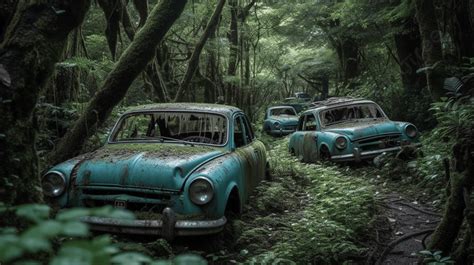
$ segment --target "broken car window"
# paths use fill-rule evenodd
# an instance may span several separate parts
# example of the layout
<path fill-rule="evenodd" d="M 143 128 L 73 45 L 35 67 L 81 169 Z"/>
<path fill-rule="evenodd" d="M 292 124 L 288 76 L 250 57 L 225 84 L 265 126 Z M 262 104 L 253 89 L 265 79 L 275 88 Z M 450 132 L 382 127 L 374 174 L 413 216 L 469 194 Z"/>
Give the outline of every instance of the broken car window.
<path fill-rule="evenodd" d="M 336 108 L 332 108 L 321 112 L 320 115 L 320 119 L 323 126 L 329 126 L 341 123 L 363 121 L 369 119 L 384 119 L 385 117 L 383 113 L 376 104 L 361 104 L 359 105 L 354 105 L 344 106 Z"/>
<path fill-rule="evenodd" d="M 122 119 L 113 136 L 113 141 L 141 141 L 145 140 L 158 141 L 168 141 L 179 140 L 198 143 L 221 145 L 227 142 L 227 119 L 221 115 L 209 113 L 170 112 L 155 112 L 151 113 L 139 113 L 128 115 Z"/>
<path fill-rule="evenodd" d="M 295 116 L 297 115 L 294 109 L 292 108 L 275 108 L 270 110 L 270 116 L 274 116 L 289 115 Z"/>

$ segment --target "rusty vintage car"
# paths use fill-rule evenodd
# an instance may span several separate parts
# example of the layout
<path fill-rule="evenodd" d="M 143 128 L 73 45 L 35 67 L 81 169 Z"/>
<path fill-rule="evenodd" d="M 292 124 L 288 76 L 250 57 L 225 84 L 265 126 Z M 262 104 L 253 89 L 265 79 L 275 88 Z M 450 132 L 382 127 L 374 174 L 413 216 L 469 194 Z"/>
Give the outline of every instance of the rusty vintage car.
<path fill-rule="evenodd" d="M 417 147 L 421 145 L 418 140 L 419 134 L 417 129 L 412 123 L 391 121 L 377 104 L 369 100 L 353 98 L 331 98 L 326 100 L 313 103 L 311 108 L 301 114 L 296 132 L 291 135 L 289 145 L 289 150 L 291 154 L 295 155 L 305 162 L 314 162 L 320 160 L 329 160 L 337 162 L 367 160 L 387 152 L 397 152 L 405 146 Z"/>
<path fill-rule="evenodd" d="M 291 106 L 275 106 L 267 109 L 264 118 L 263 131 L 270 135 L 275 136 L 280 136 L 287 135 L 294 132 L 296 129 L 298 121 L 297 111 Z"/>
<path fill-rule="evenodd" d="M 97 217 L 88 217 L 81 219 L 90 225 L 93 230 L 121 233 L 160 235 L 168 239 L 180 236 L 219 233 L 227 222 L 226 214 L 230 212 L 240 213 L 250 194 L 254 188 L 265 175 L 268 169 L 265 146 L 255 138 L 251 125 L 246 116 L 240 109 L 228 106 L 190 103 L 182 104 L 164 104 L 139 106 L 128 111 L 119 118 L 105 145 L 97 151 L 71 159 L 52 168 L 42 177 L 42 185 L 45 194 L 61 207 L 94 207 L 109 205 L 134 211 L 137 216 L 137 220 L 127 220 Z"/>

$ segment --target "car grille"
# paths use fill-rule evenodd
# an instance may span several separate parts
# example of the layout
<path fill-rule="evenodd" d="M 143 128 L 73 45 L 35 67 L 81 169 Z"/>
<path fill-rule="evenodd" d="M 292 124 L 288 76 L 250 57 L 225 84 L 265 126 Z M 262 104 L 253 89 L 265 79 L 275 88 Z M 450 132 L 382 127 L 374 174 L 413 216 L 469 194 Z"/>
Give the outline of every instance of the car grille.
<path fill-rule="evenodd" d="M 171 199 L 171 195 L 169 194 L 153 193 L 136 191 L 120 190 L 113 190 L 91 189 L 85 188 L 81 190 L 83 194 L 92 195 L 127 195 L 139 197 L 155 199 L 159 199 L 164 201 L 168 201 Z"/>
<path fill-rule="evenodd" d="M 109 205 L 117 207 L 117 200 L 113 200 L 114 195 L 127 195 L 132 196 L 137 198 L 135 201 L 129 201 L 125 202 L 125 205 L 121 205 L 117 208 L 125 208 L 131 211 L 140 212 L 161 213 L 165 207 L 169 205 L 171 201 L 171 194 L 157 193 L 152 193 L 149 191 L 133 191 L 121 189 L 107 189 L 83 188 L 81 193 L 87 196 L 82 200 L 84 205 L 87 207 L 99 207 Z M 141 198 L 144 200 L 148 199 L 159 200 L 159 203 L 140 202 Z M 104 195 L 104 199 L 99 198 Z M 136 200 L 138 199 L 138 203 Z"/>
<path fill-rule="evenodd" d="M 131 202 L 127 202 L 126 205 L 125 209 L 135 212 L 142 212 L 161 213 L 167 205 L 165 204 L 157 204 L 145 203 Z M 115 201 L 99 200 L 90 199 L 86 199 L 82 201 L 86 207 L 100 207 L 108 205 L 115 207 Z"/>
<path fill-rule="evenodd" d="M 385 135 L 367 138 L 366 138 L 356 141 L 356 145 L 363 151 L 368 151 L 382 149 L 399 146 L 401 145 L 400 138 L 401 134 L 392 134 L 390 135 Z"/>

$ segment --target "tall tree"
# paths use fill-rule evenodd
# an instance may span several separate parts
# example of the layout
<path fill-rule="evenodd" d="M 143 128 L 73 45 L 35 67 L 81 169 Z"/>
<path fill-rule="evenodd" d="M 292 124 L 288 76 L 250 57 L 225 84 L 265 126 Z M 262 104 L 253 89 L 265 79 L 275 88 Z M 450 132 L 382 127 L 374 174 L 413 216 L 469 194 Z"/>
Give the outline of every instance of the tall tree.
<path fill-rule="evenodd" d="M 154 8 L 151 12 L 144 26 L 138 31 L 130 45 L 124 52 L 115 65 L 113 69 L 107 76 L 101 89 L 90 101 L 85 111 L 77 121 L 72 128 L 60 141 L 56 149 L 50 156 L 50 163 L 54 164 L 74 156 L 81 150 L 84 143 L 104 122 L 109 116 L 114 107 L 124 98 L 131 84 L 136 78 L 145 68 L 155 55 L 156 48 L 170 28 L 181 14 L 187 1 L 185 0 L 162 0 Z"/>
<path fill-rule="evenodd" d="M 216 29 L 224 6 L 226 1 L 224 0 L 219 0 L 215 9 L 204 31 L 196 45 L 190 59 L 184 76 L 182 80 L 174 100 L 175 102 L 181 100 L 183 94 L 187 89 L 190 84 L 193 77 L 194 76 L 199 64 L 199 59 L 202 51 L 206 43 L 210 36 L 214 33 Z M 208 89 L 213 89 L 211 88 L 205 88 Z"/>
<path fill-rule="evenodd" d="M 398 58 L 398 62 L 400 67 L 402 83 L 405 89 L 409 93 L 419 94 L 421 90 L 426 84 L 426 79 L 424 76 L 417 74 L 417 70 L 423 67 L 422 51 L 420 33 L 414 15 L 413 15 L 406 18 L 402 23 L 400 31 L 394 35 L 396 50 Z"/>
<path fill-rule="evenodd" d="M 53 1 L 22 1 L 18 3 L 15 14 L 8 24 L 7 34 L 4 35 L 4 40 L 0 47 L 0 115 L 3 119 L 0 119 L 0 188 L 14 187 L 14 189 L 0 191 L 0 196 L 4 202 L 12 204 L 30 203 L 42 201 L 42 194 L 40 190 L 40 182 L 35 144 L 35 125 L 33 113 L 41 87 L 53 72 L 54 64 L 61 59 L 67 38 L 69 33 L 81 24 L 90 4 L 88 0 L 57 0 Z"/>
<path fill-rule="evenodd" d="M 230 47 L 229 48 L 229 60 L 227 72 L 227 76 L 235 76 L 237 71 L 238 53 L 239 49 L 238 44 L 238 0 L 229 0 L 230 13 L 231 15 L 229 29 L 228 38 Z M 226 102 L 230 104 L 233 100 L 233 90 L 234 86 L 232 84 L 228 84 L 227 86 L 225 98 Z"/>
<path fill-rule="evenodd" d="M 437 101 L 444 95 L 442 78 L 435 72 L 436 68 L 435 64 L 439 63 L 443 60 L 443 56 L 441 42 L 441 38 L 438 26 L 437 16 L 436 16 L 434 4 L 432 0 L 415 0 L 416 11 L 416 15 L 419 27 L 420 34 L 422 42 L 422 55 L 426 69 L 425 70 L 427 80 L 427 84 L 431 94 L 433 101 Z"/>

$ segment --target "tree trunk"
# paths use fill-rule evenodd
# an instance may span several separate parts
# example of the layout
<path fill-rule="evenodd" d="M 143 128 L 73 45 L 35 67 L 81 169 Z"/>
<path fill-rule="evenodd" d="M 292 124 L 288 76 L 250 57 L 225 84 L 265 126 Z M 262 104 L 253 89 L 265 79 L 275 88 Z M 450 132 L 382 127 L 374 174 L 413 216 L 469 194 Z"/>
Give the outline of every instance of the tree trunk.
<path fill-rule="evenodd" d="M 404 23 L 400 33 L 394 35 L 402 81 L 405 91 L 411 94 L 420 94 L 422 89 L 426 84 L 426 79 L 424 76 L 417 74 L 417 70 L 423 67 L 422 51 L 420 33 L 414 17 L 409 17 Z"/>
<path fill-rule="evenodd" d="M 229 3 L 231 16 L 230 25 L 228 36 L 229 44 L 230 45 L 229 50 L 229 61 L 227 73 L 228 76 L 235 76 L 237 71 L 238 43 L 238 5 L 237 0 L 230 0 Z M 225 101 L 230 105 L 233 101 L 233 95 L 234 85 L 231 83 L 227 84 L 226 95 Z"/>
<path fill-rule="evenodd" d="M 471 13 L 471 5 L 469 0 L 454 0 L 455 14 L 453 20 L 454 24 L 453 31 L 453 39 L 458 51 L 459 60 L 465 57 L 474 57 L 474 22 L 472 16 L 474 13 Z"/>
<path fill-rule="evenodd" d="M 434 4 L 432 0 L 415 0 L 416 13 L 420 34 L 422 41 L 422 55 L 425 67 L 434 67 L 436 63 L 443 60 L 443 56 L 441 42 L 441 37 L 439 31 L 438 24 L 435 12 Z M 432 70 L 426 70 L 426 76 L 428 88 L 430 90 L 431 96 L 433 101 L 438 101 L 444 94 L 442 77 L 438 75 Z"/>
<path fill-rule="evenodd" d="M 200 39 L 196 45 L 189 61 L 186 71 L 176 95 L 174 101 L 175 102 L 182 100 L 182 96 L 186 91 L 198 67 L 201 53 L 208 39 L 215 31 L 219 21 L 219 18 L 221 14 L 226 1 L 227 0 L 220 0 L 217 5 Z"/>
<path fill-rule="evenodd" d="M 57 106 L 59 106 L 65 102 L 69 102 L 75 98 L 79 91 L 80 83 L 80 70 L 78 66 L 74 64 L 66 63 L 59 63 L 55 65 L 55 70 L 45 92 L 46 101 L 52 103 Z"/>
<path fill-rule="evenodd" d="M 55 151 L 51 154 L 49 162 L 53 164 L 63 161 L 76 155 L 81 149 L 84 143 L 109 116 L 114 107 L 124 98 L 130 85 L 143 70 L 154 56 L 156 47 L 182 12 L 187 1 L 185 0 L 163 0 L 153 9 L 143 28 L 136 34 L 134 40 L 125 51 L 106 78 L 101 90 L 93 97 L 85 111 L 72 128 L 60 141 Z"/>
<path fill-rule="evenodd" d="M 133 0 L 133 3 L 139 15 L 140 19 L 138 27 L 141 28 L 145 23 L 147 19 L 148 15 L 148 0 Z"/>
<path fill-rule="evenodd" d="M 35 3 L 24 2 L 18 5 L 18 9 L 8 27 L 8 31 L 0 48 L 0 117 L 0 177 L 0 200 L 8 204 L 17 204 L 41 202 L 42 198 L 35 145 L 36 127 L 33 113 L 40 90 L 52 73 L 56 62 L 62 57 L 65 45 L 69 32 L 80 25 L 89 7 L 89 1 L 67 0 L 57 0 L 44 3 L 40 0 Z"/>
<path fill-rule="evenodd" d="M 324 75 L 321 79 L 322 87 L 322 91 L 320 100 L 324 100 L 328 98 L 329 94 L 329 77 L 325 76 Z"/>
<path fill-rule="evenodd" d="M 460 231 L 465 216 L 466 202 L 469 203 L 470 197 L 470 192 L 474 186 L 474 165 L 472 162 L 474 158 L 473 155 L 474 147 L 465 141 L 457 143 L 453 148 L 453 156 L 454 166 L 456 173 L 452 176 L 450 181 L 451 185 L 444 215 L 442 220 L 439 224 L 432 238 L 428 247 L 432 250 L 439 250 L 443 252 L 444 256 L 449 256 Z M 469 244 L 465 242 L 464 247 L 469 248 Z M 464 193 L 469 190 L 468 194 Z M 467 219 L 468 223 L 471 219 Z M 458 250 L 458 252 L 464 252 Z"/>
<path fill-rule="evenodd" d="M 121 11 L 121 0 L 98 0 L 99 5 L 103 11 L 106 19 L 106 26 L 105 33 L 108 44 L 113 60 L 115 60 L 116 56 L 116 52 L 117 40 L 120 29 L 119 23 L 121 19 L 122 12 Z"/>
<path fill-rule="evenodd" d="M 15 12 L 18 2 L 18 0 L 4 0 L 0 2 L 0 44 L 3 42 L 5 33 L 6 33 L 7 28 Z"/>

